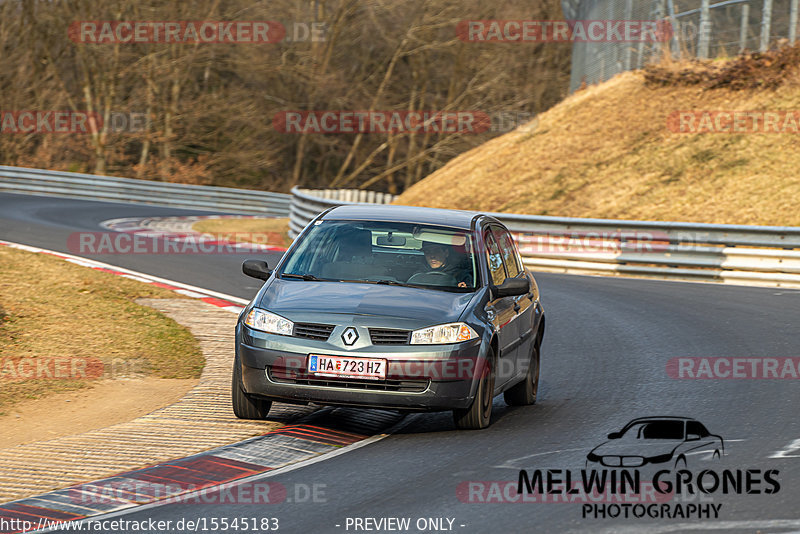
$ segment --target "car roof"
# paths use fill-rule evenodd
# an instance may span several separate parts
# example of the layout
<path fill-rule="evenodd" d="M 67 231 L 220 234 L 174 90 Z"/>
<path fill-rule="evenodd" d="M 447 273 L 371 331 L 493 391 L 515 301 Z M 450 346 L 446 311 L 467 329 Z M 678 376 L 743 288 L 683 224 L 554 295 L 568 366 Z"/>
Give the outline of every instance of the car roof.
<path fill-rule="evenodd" d="M 697 421 L 693 418 L 674 416 L 654 416 L 652 417 L 648 417 L 638 418 L 633 420 L 629 422 L 626 426 L 637 423 L 653 421 L 673 420 L 674 421 Z"/>
<path fill-rule="evenodd" d="M 321 219 L 326 220 L 351 220 L 389 222 L 401 222 L 445 226 L 465 230 L 471 230 L 473 220 L 484 215 L 478 212 L 392 205 L 378 204 L 360 204 L 339 206 L 326 213 Z"/>

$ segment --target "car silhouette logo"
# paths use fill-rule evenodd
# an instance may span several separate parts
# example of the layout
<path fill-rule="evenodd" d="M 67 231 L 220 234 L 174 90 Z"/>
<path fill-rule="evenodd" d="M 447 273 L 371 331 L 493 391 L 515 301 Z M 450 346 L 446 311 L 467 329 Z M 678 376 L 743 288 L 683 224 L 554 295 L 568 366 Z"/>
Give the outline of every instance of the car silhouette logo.
<path fill-rule="evenodd" d="M 712 459 L 719 459 L 725 454 L 724 441 L 721 436 L 710 433 L 703 424 L 693 418 L 664 416 L 662 417 L 647 417 L 632 420 L 619 431 L 610 433 L 606 442 L 594 448 L 587 456 L 587 467 L 596 464 L 614 468 L 638 468 L 650 464 L 659 464 L 678 469 L 687 467 L 687 458 L 702 454 Z"/>
<path fill-rule="evenodd" d="M 359 336 L 355 328 L 349 327 L 342 333 L 341 338 L 346 345 L 350 346 L 354 344 L 358 340 Z"/>

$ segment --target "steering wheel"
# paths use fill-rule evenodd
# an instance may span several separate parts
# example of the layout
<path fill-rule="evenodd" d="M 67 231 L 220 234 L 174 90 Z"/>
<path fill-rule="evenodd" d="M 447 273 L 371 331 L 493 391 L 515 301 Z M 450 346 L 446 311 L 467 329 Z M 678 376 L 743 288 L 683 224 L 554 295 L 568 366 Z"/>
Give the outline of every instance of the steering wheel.
<path fill-rule="evenodd" d="M 450 273 L 439 271 L 431 271 L 423 273 L 418 273 L 409 278 L 408 283 L 412 284 L 416 283 L 423 284 L 428 284 L 440 286 L 453 286 L 457 285 L 457 280 Z"/>

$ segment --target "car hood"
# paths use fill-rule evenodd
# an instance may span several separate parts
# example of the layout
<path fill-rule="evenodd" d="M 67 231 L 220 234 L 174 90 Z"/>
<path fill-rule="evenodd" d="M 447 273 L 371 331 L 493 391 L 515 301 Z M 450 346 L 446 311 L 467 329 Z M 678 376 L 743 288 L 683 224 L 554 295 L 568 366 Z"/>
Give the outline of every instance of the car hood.
<path fill-rule="evenodd" d="M 635 456 L 652 457 L 666 454 L 670 454 L 684 441 L 680 440 L 650 439 L 629 439 L 622 438 L 617 440 L 610 440 L 595 448 L 592 452 L 599 456 Z"/>
<path fill-rule="evenodd" d="M 257 303 L 258 307 L 266 309 L 295 321 L 313 321 L 329 315 L 369 316 L 399 319 L 397 326 L 410 329 L 457 321 L 476 294 L 382 285 L 338 282 L 323 282 L 276 279 L 266 289 Z"/>

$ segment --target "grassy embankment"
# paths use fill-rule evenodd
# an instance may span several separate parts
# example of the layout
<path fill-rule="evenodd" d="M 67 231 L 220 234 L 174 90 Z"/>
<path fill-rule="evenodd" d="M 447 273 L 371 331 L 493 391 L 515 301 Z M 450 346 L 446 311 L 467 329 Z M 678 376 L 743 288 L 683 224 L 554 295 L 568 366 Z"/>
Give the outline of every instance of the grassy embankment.
<path fill-rule="evenodd" d="M 79 266 L 45 255 L 0 247 L 0 416 L 18 402 L 91 386 L 98 379 L 112 379 L 133 376 L 170 379 L 193 379 L 200 376 L 204 363 L 197 340 L 182 326 L 157 311 L 134 302 L 138 297 L 177 298 L 172 292 L 135 281 Z"/>
<path fill-rule="evenodd" d="M 717 223 L 800 226 L 797 199 L 800 195 L 800 134 L 790 126 L 777 133 L 678 133 L 668 126 L 669 116 L 677 111 L 800 111 L 800 46 L 760 55 L 745 56 L 726 61 L 666 63 L 641 71 L 622 74 L 607 82 L 575 93 L 540 116 L 535 131 L 516 130 L 457 157 L 440 170 L 408 189 L 395 203 L 433 207 L 561 216 L 682 221 Z"/>

